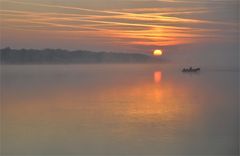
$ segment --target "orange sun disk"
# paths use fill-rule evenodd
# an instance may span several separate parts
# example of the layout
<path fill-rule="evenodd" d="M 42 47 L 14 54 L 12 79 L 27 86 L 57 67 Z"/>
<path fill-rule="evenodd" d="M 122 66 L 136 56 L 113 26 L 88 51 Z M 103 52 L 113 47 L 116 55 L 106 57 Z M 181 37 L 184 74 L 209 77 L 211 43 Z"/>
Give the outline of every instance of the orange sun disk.
<path fill-rule="evenodd" d="M 153 53 L 154 56 L 161 56 L 163 54 L 162 50 L 156 49 L 158 50 L 154 50 Z"/>

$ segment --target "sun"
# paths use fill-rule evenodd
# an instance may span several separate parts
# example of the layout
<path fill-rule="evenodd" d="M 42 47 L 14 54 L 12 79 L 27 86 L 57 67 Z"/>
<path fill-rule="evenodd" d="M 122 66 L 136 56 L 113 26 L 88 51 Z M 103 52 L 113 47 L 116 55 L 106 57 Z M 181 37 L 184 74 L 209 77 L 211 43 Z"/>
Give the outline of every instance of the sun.
<path fill-rule="evenodd" d="M 157 49 L 153 51 L 153 55 L 156 56 L 161 56 L 163 53 L 163 51 L 159 49 Z"/>

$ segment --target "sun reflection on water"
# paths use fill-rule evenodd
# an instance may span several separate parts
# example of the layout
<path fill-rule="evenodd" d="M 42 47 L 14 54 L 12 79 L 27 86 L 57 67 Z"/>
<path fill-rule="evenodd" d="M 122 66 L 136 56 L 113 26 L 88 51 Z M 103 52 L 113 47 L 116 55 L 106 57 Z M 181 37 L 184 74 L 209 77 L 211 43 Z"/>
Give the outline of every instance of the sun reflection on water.
<path fill-rule="evenodd" d="M 154 79 L 155 83 L 160 83 L 162 79 L 162 72 L 160 71 L 155 71 L 154 74 Z"/>

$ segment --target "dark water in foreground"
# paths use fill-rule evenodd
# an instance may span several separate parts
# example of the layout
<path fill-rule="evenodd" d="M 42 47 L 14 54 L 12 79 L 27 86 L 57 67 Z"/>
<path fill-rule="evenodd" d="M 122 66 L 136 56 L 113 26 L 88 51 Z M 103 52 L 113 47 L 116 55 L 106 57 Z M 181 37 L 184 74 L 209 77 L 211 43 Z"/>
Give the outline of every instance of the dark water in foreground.
<path fill-rule="evenodd" d="M 204 69 L 198 74 L 181 73 L 179 68 L 169 67 L 165 65 L 50 65 L 39 65 L 23 66 L 1 66 L 1 148 L 2 155 L 121 155 L 238 155 L 238 93 L 238 71 L 230 70 L 224 70 Z"/>

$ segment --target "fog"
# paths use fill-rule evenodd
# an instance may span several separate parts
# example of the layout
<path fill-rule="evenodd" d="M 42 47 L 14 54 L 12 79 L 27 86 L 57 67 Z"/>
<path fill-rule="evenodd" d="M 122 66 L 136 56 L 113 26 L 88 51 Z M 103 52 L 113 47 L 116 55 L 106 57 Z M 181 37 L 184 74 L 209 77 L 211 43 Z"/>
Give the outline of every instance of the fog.
<path fill-rule="evenodd" d="M 178 46 L 167 49 L 166 56 L 172 64 L 183 66 L 193 66 L 214 67 L 220 67 L 239 69 L 239 59 L 240 61 L 239 54 L 239 45 L 237 44 L 222 45 L 220 44 L 214 44 L 202 45 L 200 44 L 198 45 Z"/>

